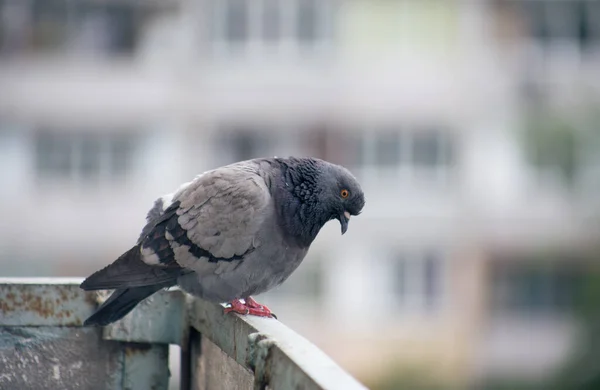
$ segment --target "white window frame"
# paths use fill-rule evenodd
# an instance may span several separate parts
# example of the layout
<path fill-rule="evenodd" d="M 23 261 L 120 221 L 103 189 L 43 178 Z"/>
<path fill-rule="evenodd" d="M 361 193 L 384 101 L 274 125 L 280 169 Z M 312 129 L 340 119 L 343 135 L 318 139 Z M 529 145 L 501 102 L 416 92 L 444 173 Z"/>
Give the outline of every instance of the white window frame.
<path fill-rule="evenodd" d="M 371 126 L 359 134 L 359 145 L 362 149 L 363 160 L 358 170 L 362 173 L 362 177 L 380 179 L 395 179 L 402 183 L 412 182 L 423 180 L 436 184 L 442 184 L 446 183 L 453 165 L 446 164 L 450 146 L 448 141 L 453 141 L 454 133 L 449 129 L 435 126 L 437 138 L 437 151 L 440 162 L 431 168 L 420 167 L 415 165 L 413 159 L 414 138 L 420 128 L 397 126 L 400 141 L 398 152 L 400 157 L 398 166 L 381 167 L 376 163 L 376 150 L 377 136 L 382 133 L 379 129 L 391 128 L 389 126 L 377 127 Z"/>
<path fill-rule="evenodd" d="M 35 176 L 38 181 L 43 182 L 59 181 L 62 182 L 67 181 L 77 185 L 111 182 L 119 179 L 120 175 L 114 175 L 111 171 L 111 161 L 113 157 L 113 151 L 111 147 L 113 136 L 120 136 L 122 133 L 111 134 L 107 133 L 96 132 L 92 134 L 96 136 L 99 143 L 99 169 L 98 173 L 89 178 L 82 177 L 82 157 L 84 138 L 84 134 L 74 134 L 67 138 L 71 149 L 69 159 L 69 166 L 67 171 L 52 171 L 48 173 L 39 170 L 36 163 L 35 172 Z M 51 131 L 41 131 L 34 135 L 35 139 L 32 150 L 35 160 L 40 157 L 36 147 L 37 137 L 46 133 L 51 135 L 57 135 L 61 136 L 66 133 Z M 125 172 L 125 176 L 130 172 Z M 131 170 L 134 167 L 130 166 Z"/>
<path fill-rule="evenodd" d="M 576 15 L 568 27 L 571 38 L 558 39 L 554 38 L 546 39 L 541 39 L 535 36 L 529 36 L 525 44 L 527 53 L 537 62 L 540 67 L 544 68 L 555 67 L 557 72 L 567 72 L 579 66 L 584 59 L 587 50 L 582 46 L 578 36 L 577 30 L 578 24 L 572 23 L 579 21 L 580 15 Z M 598 4 L 592 6 L 590 1 L 582 0 L 523 0 L 529 2 L 540 2 L 546 4 L 554 2 L 562 2 L 583 3 L 587 10 L 585 14 L 589 16 L 591 12 L 590 7 L 599 6 Z M 544 25 L 552 30 L 552 26 L 558 23 L 551 20 L 554 18 L 564 18 L 564 15 L 552 15 L 552 10 L 544 7 L 543 11 L 544 15 Z M 598 43 L 593 51 L 600 52 L 600 35 L 596 32 Z M 600 8 L 595 11 L 600 14 Z M 529 15 L 525 17 L 529 22 Z"/>
<path fill-rule="evenodd" d="M 433 251 L 429 250 L 401 250 L 393 252 L 394 256 L 390 260 L 390 288 L 389 293 L 396 311 L 402 315 L 436 315 L 444 310 L 448 302 L 448 295 L 449 291 L 448 286 L 449 268 L 446 254 L 442 251 L 434 249 Z M 439 274 L 438 284 L 435 288 L 439 289 L 432 307 L 427 302 L 425 266 L 426 262 L 426 258 L 429 253 L 434 253 Z M 397 273 L 400 262 L 404 264 L 404 275 L 405 291 L 402 297 L 398 297 L 397 287 L 398 277 Z"/>
<path fill-rule="evenodd" d="M 267 54 L 287 55 L 308 54 L 323 52 L 330 47 L 332 37 L 333 5 L 333 0 L 316 0 L 318 22 L 317 23 L 317 39 L 311 44 L 307 45 L 299 41 L 296 35 L 298 2 L 303 0 L 280 0 L 281 12 L 279 39 L 267 43 L 262 36 L 262 22 L 261 17 L 264 4 L 264 0 L 212 0 L 212 13 L 209 23 L 213 24 L 210 42 L 213 54 L 217 57 L 228 57 L 232 56 L 257 57 Z M 226 14 L 228 1 L 247 1 L 249 10 L 248 31 L 248 39 L 239 45 L 233 44 L 226 39 Z"/>
<path fill-rule="evenodd" d="M 66 34 L 65 41 L 61 42 L 60 46 L 49 50 L 44 49 L 39 51 L 42 55 L 49 54 L 56 54 L 62 56 L 77 56 L 86 55 L 111 57 L 120 55 L 120 53 L 114 52 L 112 48 L 85 50 L 81 50 L 81 46 L 72 46 L 77 39 L 77 29 L 76 23 L 78 16 L 75 11 L 74 3 L 67 0 L 63 0 L 66 10 L 64 17 Z M 8 26 L 0 22 L 0 28 L 4 29 L 3 34 L 10 32 L 10 27 L 15 30 L 19 30 L 17 34 L 25 35 L 33 26 L 35 1 L 43 2 L 44 0 L 8 0 L 0 4 L 0 8 L 9 7 L 8 3 L 12 2 L 12 6 L 19 7 L 25 18 L 25 26 Z M 101 11 L 103 17 L 110 22 L 110 15 L 107 11 L 107 7 L 111 3 L 94 3 L 98 6 L 104 5 Z M 135 41 L 133 51 L 135 51 L 142 43 L 142 37 L 138 37 Z M 135 13 L 137 9 L 135 5 L 129 5 Z M 0 55 L 4 54 L 4 48 L 0 45 Z M 120 5 L 127 5 L 127 3 L 123 3 Z M 113 32 L 108 29 L 109 34 Z M 0 12 L 4 18 L 3 12 Z"/>

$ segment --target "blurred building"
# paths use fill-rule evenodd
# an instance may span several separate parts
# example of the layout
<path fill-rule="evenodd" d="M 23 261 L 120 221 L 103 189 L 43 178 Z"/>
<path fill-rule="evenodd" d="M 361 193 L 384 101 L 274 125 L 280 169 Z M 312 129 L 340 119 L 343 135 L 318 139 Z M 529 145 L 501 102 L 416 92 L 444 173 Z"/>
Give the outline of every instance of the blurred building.
<path fill-rule="evenodd" d="M 599 238 L 600 134 L 600 2 L 579 0 L 464 1 L 436 0 L 182 0 L 178 1 L 0 0 L 0 265 L 3 275 L 86 275 L 122 253 L 137 238 L 145 213 L 157 196 L 172 191 L 198 173 L 233 161 L 262 156 L 313 155 L 349 166 L 363 184 L 368 204 L 343 238 L 333 221 L 324 228 L 304 265 L 280 288 L 264 297 L 282 321 L 306 335 L 363 380 L 368 380 L 396 367 L 424 367 L 437 376 L 459 383 L 475 379 L 506 375 L 534 377 L 552 370 L 570 351 L 576 331 L 568 310 L 573 285 L 590 262 L 592 248 Z"/>

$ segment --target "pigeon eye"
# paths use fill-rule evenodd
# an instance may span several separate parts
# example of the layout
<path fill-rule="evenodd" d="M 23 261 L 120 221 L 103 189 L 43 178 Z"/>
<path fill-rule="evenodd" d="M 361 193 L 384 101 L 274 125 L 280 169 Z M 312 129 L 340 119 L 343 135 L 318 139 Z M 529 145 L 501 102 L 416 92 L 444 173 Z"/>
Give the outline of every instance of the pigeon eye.
<path fill-rule="evenodd" d="M 343 189 L 340 194 L 342 198 L 346 199 L 349 195 L 349 191 L 347 189 Z"/>

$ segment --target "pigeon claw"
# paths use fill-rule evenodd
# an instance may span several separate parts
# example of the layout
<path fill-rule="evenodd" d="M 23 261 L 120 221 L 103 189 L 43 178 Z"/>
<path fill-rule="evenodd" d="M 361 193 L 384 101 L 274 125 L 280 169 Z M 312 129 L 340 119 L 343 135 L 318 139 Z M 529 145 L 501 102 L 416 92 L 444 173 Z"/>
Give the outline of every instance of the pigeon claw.
<path fill-rule="evenodd" d="M 224 309 L 225 314 L 232 312 L 237 313 L 243 315 L 251 315 L 265 317 L 272 317 L 277 318 L 270 310 L 269 308 L 256 302 L 253 298 L 249 297 L 244 300 L 245 303 L 238 299 L 229 302 L 230 306 Z"/>

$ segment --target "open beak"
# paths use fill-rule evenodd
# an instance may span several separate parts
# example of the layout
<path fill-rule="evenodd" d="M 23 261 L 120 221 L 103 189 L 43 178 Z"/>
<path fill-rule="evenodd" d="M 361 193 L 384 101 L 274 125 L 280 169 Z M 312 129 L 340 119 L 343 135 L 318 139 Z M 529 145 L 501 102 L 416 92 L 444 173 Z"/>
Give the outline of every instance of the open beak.
<path fill-rule="evenodd" d="M 342 235 L 345 234 L 348 228 L 349 221 L 351 216 L 349 212 L 348 211 L 344 211 L 344 213 L 340 215 L 340 218 L 339 218 L 341 226 L 341 231 Z"/>

